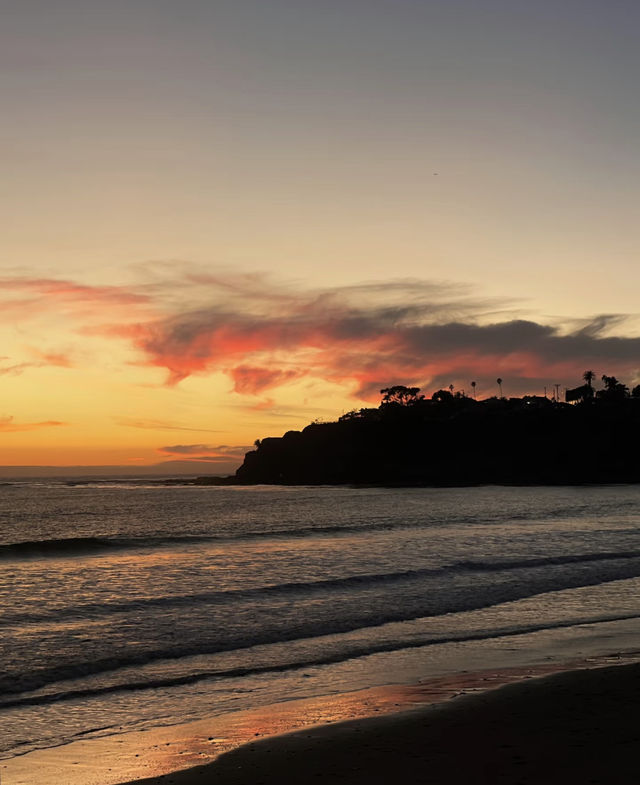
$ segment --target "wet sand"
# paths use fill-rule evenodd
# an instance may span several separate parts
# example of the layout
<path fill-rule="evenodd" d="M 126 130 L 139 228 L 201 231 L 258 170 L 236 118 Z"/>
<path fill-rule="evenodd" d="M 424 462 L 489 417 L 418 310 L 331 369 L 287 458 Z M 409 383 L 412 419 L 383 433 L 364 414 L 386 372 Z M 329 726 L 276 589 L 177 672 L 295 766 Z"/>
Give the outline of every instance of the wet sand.
<path fill-rule="evenodd" d="M 154 777 L 212 762 L 224 754 L 258 738 L 273 737 L 311 727 L 400 712 L 413 708 L 439 704 L 462 695 L 472 694 L 537 676 L 570 669 L 601 666 L 611 662 L 620 662 L 622 654 L 561 662 L 552 661 L 527 667 L 497 668 L 474 671 L 463 671 L 427 677 L 415 684 L 395 684 L 286 701 L 190 721 L 183 724 L 86 738 L 67 744 L 35 751 L 0 762 L 2 785 L 51 785 L 58 782 L 67 785 L 108 785 Z M 624 655 L 625 661 L 638 661 L 638 655 L 631 653 Z"/>
<path fill-rule="evenodd" d="M 636 664 L 566 672 L 525 681 L 478 694 L 467 695 L 439 706 L 411 710 L 385 716 L 326 725 L 246 744 L 206 765 L 171 774 L 135 781 L 137 785 L 290 785 L 312 782 L 346 785 L 388 785 L 399 778 L 437 785 L 637 785 L 640 781 L 640 665 Z"/>

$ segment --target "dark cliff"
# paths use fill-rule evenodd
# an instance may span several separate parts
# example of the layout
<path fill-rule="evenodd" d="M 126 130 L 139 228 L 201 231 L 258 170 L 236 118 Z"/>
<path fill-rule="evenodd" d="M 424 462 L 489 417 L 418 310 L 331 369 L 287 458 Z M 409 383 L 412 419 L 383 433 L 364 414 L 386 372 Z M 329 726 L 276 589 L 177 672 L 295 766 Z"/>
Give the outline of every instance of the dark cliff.
<path fill-rule="evenodd" d="M 291 431 L 279 438 L 264 438 L 236 472 L 237 483 L 423 485 L 461 485 L 491 483 L 537 484 L 561 484 L 640 481 L 640 399 L 632 398 L 616 401 L 589 401 L 573 405 L 552 402 L 544 398 L 498 399 L 476 402 L 472 398 L 452 398 L 444 400 L 416 400 L 409 404 L 392 403 L 351 413 L 334 422 L 312 424 L 300 431 Z"/>

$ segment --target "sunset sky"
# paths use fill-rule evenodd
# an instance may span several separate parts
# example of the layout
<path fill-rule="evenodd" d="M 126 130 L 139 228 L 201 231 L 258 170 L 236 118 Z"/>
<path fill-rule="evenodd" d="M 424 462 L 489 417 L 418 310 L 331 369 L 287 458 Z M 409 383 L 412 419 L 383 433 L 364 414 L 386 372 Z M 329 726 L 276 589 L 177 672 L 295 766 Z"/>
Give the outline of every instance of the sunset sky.
<path fill-rule="evenodd" d="M 121 465 L 136 467 L 179 459 L 218 473 L 232 470 L 254 440 L 379 402 L 379 388 L 396 383 L 417 384 L 428 394 L 450 384 L 468 391 L 473 378 L 480 398 L 496 394 L 499 375 L 506 395 L 577 385 L 584 369 L 616 375 L 630 385 L 640 381 L 640 264 L 640 103 L 638 99 L 640 4 L 633 0 L 212 0 L 8 0 L 3 6 L 0 34 L 3 169 L 0 292 L 0 465 Z"/>

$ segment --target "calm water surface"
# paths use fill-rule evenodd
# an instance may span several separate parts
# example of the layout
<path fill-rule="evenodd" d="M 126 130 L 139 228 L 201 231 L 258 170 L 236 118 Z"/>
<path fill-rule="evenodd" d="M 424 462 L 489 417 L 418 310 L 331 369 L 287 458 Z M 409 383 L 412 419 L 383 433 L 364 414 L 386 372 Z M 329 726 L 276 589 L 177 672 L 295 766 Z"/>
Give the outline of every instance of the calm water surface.
<path fill-rule="evenodd" d="M 2 667 L 0 677 L 0 755 L 6 757 L 88 735 L 102 735 L 170 723 L 308 693 L 312 676 L 324 690 L 364 683 L 372 654 L 416 649 L 426 658 L 446 643 L 480 641 L 640 616 L 640 488 L 632 486 L 589 488 L 517 488 L 413 489 L 156 487 L 119 483 L 68 486 L 57 482 L 25 482 L 0 487 L 0 642 Z"/>

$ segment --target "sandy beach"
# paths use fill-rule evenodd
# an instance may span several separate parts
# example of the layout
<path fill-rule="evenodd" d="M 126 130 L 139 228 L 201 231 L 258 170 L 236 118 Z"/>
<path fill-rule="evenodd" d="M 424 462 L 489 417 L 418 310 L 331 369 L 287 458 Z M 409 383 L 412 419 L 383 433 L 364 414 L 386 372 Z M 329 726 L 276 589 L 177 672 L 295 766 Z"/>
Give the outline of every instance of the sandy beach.
<path fill-rule="evenodd" d="M 640 731 L 637 724 L 637 712 L 640 705 L 640 665 L 634 664 L 566 672 L 513 684 L 479 694 L 465 696 L 436 707 L 422 708 L 384 716 L 316 727 L 247 744 L 209 764 L 173 774 L 136 781 L 136 785 L 284 785 L 311 782 L 355 784 L 389 783 L 401 776 L 432 785 L 483 783 L 495 785 L 569 785 L 587 783 L 606 785 L 631 785 L 640 781 Z"/>

